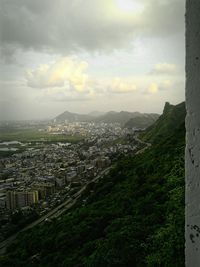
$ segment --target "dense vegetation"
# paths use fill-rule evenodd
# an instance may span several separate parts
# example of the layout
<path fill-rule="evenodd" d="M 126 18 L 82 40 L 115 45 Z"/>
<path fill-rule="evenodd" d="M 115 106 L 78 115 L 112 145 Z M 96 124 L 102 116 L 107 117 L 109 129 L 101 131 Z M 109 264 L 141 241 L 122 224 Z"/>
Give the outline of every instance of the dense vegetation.
<path fill-rule="evenodd" d="M 173 134 L 174 130 L 178 128 L 180 124 L 184 124 L 186 111 L 185 108 L 185 103 L 183 102 L 179 104 L 174 106 L 167 102 L 166 101 L 163 113 L 156 122 L 145 131 L 143 139 L 149 142 L 153 143 L 157 143 L 161 141 L 168 135 Z"/>
<path fill-rule="evenodd" d="M 97 120 L 94 121 L 98 122 L 102 122 L 109 123 L 116 122 L 126 127 L 136 127 L 134 128 L 141 127 L 146 127 L 150 125 L 158 119 L 159 115 L 154 113 L 150 114 L 145 113 L 133 112 L 122 111 L 120 112 L 111 111 L 95 119 Z M 127 125 L 125 124 L 128 123 Z"/>
<path fill-rule="evenodd" d="M 24 211 L 19 210 L 14 213 L 11 214 L 10 217 L 6 218 L 0 220 L 0 241 L 2 241 L 6 238 L 7 238 L 13 234 L 14 234 L 20 230 L 27 225 L 39 218 L 39 214 L 36 211 L 36 210 L 29 208 L 31 209 L 23 210 Z"/>
<path fill-rule="evenodd" d="M 166 128 L 166 134 L 143 153 L 131 158 L 123 158 L 117 163 L 108 176 L 104 177 L 98 184 L 93 184 L 84 195 L 82 199 L 87 199 L 85 205 L 80 201 L 77 207 L 60 219 L 44 225 L 34 228 L 28 232 L 20 235 L 13 245 L 8 248 L 7 254 L 0 258 L 0 266 L 34 266 L 99 267 L 180 267 L 184 266 L 184 161 L 185 129 L 184 124 L 181 119 L 175 128 Z"/>
<path fill-rule="evenodd" d="M 125 123 L 125 127 L 128 128 L 145 128 L 149 127 L 149 126 L 154 124 L 154 123 L 158 118 L 159 117 L 154 114 L 150 114 L 147 116 L 140 116 L 132 118 L 128 121 Z"/>

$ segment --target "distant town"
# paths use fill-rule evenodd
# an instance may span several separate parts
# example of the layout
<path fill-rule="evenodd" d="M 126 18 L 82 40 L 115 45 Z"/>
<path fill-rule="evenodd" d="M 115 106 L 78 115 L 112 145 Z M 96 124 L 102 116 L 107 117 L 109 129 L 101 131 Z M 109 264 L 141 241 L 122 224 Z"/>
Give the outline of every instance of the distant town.
<path fill-rule="evenodd" d="M 30 122 L 19 124 L 15 123 L 15 128 L 9 131 L 14 134 L 10 138 L 8 133 L 6 142 L 6 135 L 1 135 L 0 152 L 10 152 L 12 154 L 0 157 L 0 234 L 0 240 L 3 240 L 16 230 L 25 225 L 46 214 L 62 203 L 72 198 L 75 194 L 96 177 L 98 177 L 116 161 L 121 156 L 136 152 L 141 145 L 135 136 L 139 129 L 122 127 L 120 123 L 86 122 L 67 122 L 57 123 L 55 121 L 42 123 Z M 19 131 L 19 140 L 11 140 L 12 137 L 16 137 Z M 1 126 L 9 128 L 9 124 Z M 31 132 L 34 128 L 34 133 L 31 137 Z M 25 142 L 23 142 L 23 133 L 24 133 Z"/>

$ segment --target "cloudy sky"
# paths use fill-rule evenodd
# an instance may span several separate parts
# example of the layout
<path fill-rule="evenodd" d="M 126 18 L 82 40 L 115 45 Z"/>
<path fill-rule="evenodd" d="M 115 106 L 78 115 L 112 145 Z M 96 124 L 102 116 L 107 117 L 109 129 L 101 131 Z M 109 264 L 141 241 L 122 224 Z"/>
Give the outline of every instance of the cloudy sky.
<path fill-rule="evenodd" d="M 79 113 L 86 113 L 94 110 L 105 111 L 114 110 L 119 111 L 121 110 L 162 113 L 164 102 L 168 101 L 175 104 L 184 100 L 184 86 L 185 81 L 184 74 L 185 55 L 184 40 L 184 22 L 185 0 L 46 0 L 0 0 L 0 119 L 34 119 L 51 118 L 66 110 Z"/>

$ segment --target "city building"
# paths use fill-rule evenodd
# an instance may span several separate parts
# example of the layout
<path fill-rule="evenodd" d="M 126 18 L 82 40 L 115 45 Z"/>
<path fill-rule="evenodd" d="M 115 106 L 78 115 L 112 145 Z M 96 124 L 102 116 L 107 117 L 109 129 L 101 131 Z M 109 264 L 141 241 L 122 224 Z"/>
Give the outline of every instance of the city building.
<path fill-rule="evenodd" d="M 38 195 L 38 191 L 7 191 L 6 194 L 6 208 L 9 209 L 15 209 L 24 207 L 29 206 L 30 206 L 37 203 L 39 199 Z"/>

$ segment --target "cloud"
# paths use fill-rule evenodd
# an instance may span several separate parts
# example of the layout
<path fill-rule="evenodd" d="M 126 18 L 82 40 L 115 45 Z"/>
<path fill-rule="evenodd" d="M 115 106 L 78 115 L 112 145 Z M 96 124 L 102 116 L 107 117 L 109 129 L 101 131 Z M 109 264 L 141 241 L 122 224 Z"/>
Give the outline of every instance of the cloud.
<path fill-rule="evenodd" d="M 108 86 L 108 92 L 113 93 L 118 93 L 122 94 L 126 93 L 130 93 L 136 90 L 137 90 L 137 88 L 134 82 L 132 81 L 120 78 L 114 78 L 110 83 Z"/>
<path fill-rule="evenodd" d="M 132 12 L 127 12 L 120 10 L 116 0 L 86 0 L 75 0 L 71 1 L 61 0 L 56 1 L 42 0 L 20 0 L 20 4 L 17 0 L 0 0 L 0 33 L 1 31 L 0 46 L 3 54 L 11 56 L 16 49 L 43 51 L 65 55 L 79 51 L 111 51 L 115 48 L 127 47 L 139 35 L 149 34 L 151 36 L 168 36 L 184 30 L 184 0 L 142 0 L 138 1 L 143 7 L 142 12 L 136 13 L 133 8 Z M 5 52 L 8 47 L 9 51 Z"/>
<path fill-rule="evenodd" d="M 144 0 L 142 1 L 146 3 L 146 8 L 144 12 L 143 24 L 145 28 L 149 33 L 150 35 L 162 37 L 167 36 L 167 37 L 172 36 L 178 33 L 184 34 L 184 23 L 185 5 L 185 1 L 181 0 Z"/>
<path fill-rule="evenodd" d="M 134 93 L 134 95 L 158 94 L 159 93 L 164 92 L 166 93 L 173 89 L 177 88 L 177 82 L 182 81 L 182 78 L 178 78 L 175 76 L 171 77 L 173 78 L 168 79 L 162 76 L 157 77 L 155 76 L 134 76 L 134 78 L 130 77 L 110 78 L 104 86 L 108 90 L 103 94 L 127 94 Z M 103 83 L 101 86 L 103 87 Z"/>
<path fill-rule="evenodd" d="M 175 64 L 163 63 L 158 63 L 160 64 L 156 64 L 151 71 L 150 74 L 155 75 L 173 75 L 178 74 L 179 71 L 177 66 Z"/>
<path fill-rule="evenodd" d="M 175 81 L 173 82 L 170 80 L 163 80 L 159 87 L 160 87 L 160 90 L 167 90 L 172 89 L 175 83 Z"/>
<path fill-rule="evenodd" d="M 88 66 L 87 62 L 82 61 L 75 57 L 65 57 L 61 58 L 55 62 L 52 62 L 48 64 L 43 64 L 39 66 L 33 70 L 28 70 L 26 73 L 26 81 L 27 85 L 31 88 L 44 89 L 42 90 L 36 90 L 40 92 L 38 94 L 38 101 L 54 101 L 58 102 L 77 101 L 85 101 L 94 99 L 101 91 L 99 81 L 91 77 L 87 72 Z"/>
<path fill-rule="evenodd" d="M 45 64 L 41 65 L 36 69 L 27 71 L 26 75 L 27 83 L 28 87 L 39 88 L 68 87 L 69 89 L 74 90 L 80 93 L 83 92 L 88 91 L 89 80 L 88 76 L 86 72 L 88 65 L 85 61 L 78 61 L 76 58 L 65 57 L 51 64 Z"/>
<path fill-rule="evenodd" d="M 41 92 L 43 93 L 37 97 L 38 101 L 47 102 L 51 101 L 52 102 L 76 102 L 89 101 L 93 99 L 93 95 L 92 91 L 84 94 L 81 94 L 75 91 L 70 92 L 64 88 L 51 88 Z"/>
<path fill-rule="evenodd" d="M 153 83 L 149 86 L 148 91 L 148 92 L 154 94 L 158 92 L 159 88 L 157 83 Z"/>
<path fill-rule="evenodd" d="M 27 71 L 26 76 L 26 82 L 29 87 L 33 88 L 44 89 L 39 98 L 44 101 L 47 100 L 59 102 L 72 101 L 85 101 L 97 99 L 105 96 L 109 97 L 112 95 L 125 95 L 133 93 L 146 95 L 147 94 L 158 94 L 159 92 L 171 90 L 174 86 L 174 84 L 180 77 L 175 75 L 169 79 L 166 75 L 177 73 L 177 67 L 176 65 L 164 63 L 160 64 L 156 64 L 151 72 L 153 75 L 142 76 L 114 77 L 111 76 L 106 78 L 100 77 L 94 77 L 90 75 L 88 63 L 79 59 L 76 57 L 63 57 L 56 61 L 47 64 L 43 64 L 32 70 Z"/>
<path fill-rule="evenodd" d="M 175 90 L 176 86 L 179 81 L 182 81 L 182 78 L 178 78 L 174 75 L 171 79 L 167 79 L 161 76 L 158 77 L 154 76 L 135 76 L 134 78 L 130 77 L 110 78 L 104 86 L 108 90 L 104 92 L 104 94 L 108 93 L 109 94 L 123 94 L 134 93 L 134 95 L 138 95 L 140 94 L 144 95 L 149 94 L 157 94 L 160 92 L 168 92 L 173 89 Z M 103 84 L 100 85 L 103 87 Z"/>
<path fill-rule="evenodd" d="M 177 86 L 177 84 L 181 83 L 179 82 L 181 81 L 176 80 L 168 80 L 162 79 L 164 80 L 159 80 L 161 81 L 154 82 L 150 84 L 146 93 L 155 94 L 159 92 L 167 91 L 168 93 L 171 90 L 176 90 Z"/>

